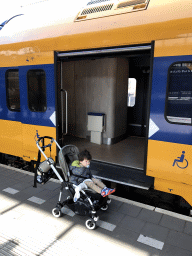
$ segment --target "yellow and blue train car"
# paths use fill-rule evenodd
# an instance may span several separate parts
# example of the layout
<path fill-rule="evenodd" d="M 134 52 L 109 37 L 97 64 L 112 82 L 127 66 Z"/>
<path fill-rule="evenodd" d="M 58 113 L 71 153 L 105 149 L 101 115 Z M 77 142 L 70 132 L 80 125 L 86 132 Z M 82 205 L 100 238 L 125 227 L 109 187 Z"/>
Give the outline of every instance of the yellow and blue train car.
<path fill-rule="evenodd" d="M 40 136 L 50 136 L 55 138 L 61 146 L 68 144 L 75 144 L 80 149 L 87 148 L 93 155 L 92 168 L 95 175 L 103 179 L 144 189 L 152 187 L 157 190 L 183 197 L 192 206 L 192 140 L 191 136 L 192 126 L 192 32 L 191 24 L 192 20 L 191 10 L 192 6 L 191 0 L 164 0 L 160 1 L 150 0 L 95 0 L 77 1 L 73 0 L 67 5 L 60 1 L 46 1 L 46 9 L 43 1 L 33 6 L 33 11 L 27 12 L 25 8 L 21 9 L 22 14 L 2 23 L 0 34 L 0 140 L 0 153 L 17 157 L 29 162 L 37 160 L 37 149 L 34 138 Z M 50 153 L 57 159 L 56 148 Z"/>

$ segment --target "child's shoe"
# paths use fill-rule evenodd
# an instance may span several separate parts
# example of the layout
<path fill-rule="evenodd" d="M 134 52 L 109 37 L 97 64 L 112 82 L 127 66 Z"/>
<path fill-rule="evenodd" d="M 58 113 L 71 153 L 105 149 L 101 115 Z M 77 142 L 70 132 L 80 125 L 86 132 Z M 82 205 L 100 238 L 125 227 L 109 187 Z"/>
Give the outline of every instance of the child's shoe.
<path fill-rule="evenodd" d="M 110 194 L 114 193 L 115 191 L 115 189 L 111 189 L 106 187 L 102 189 L 101 194 L 104 198 L 105 197 L 109 195 Z"/>

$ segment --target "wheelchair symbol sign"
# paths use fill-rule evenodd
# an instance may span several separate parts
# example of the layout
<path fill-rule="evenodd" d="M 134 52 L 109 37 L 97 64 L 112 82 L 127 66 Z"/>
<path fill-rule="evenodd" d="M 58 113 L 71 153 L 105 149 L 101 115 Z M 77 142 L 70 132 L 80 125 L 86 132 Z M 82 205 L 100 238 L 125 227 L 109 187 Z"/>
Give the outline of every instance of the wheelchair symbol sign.
<path fill-rule="evenodd" d="M 175 163 L 179 168 L 184 169 L 188 167 L 188 162 L 185 158 L 185 151 L 182 151 L 182 153 L 180 157 L 177 157 L 177 159 L 175 159 L 172 166 L 175 166 Z"/>

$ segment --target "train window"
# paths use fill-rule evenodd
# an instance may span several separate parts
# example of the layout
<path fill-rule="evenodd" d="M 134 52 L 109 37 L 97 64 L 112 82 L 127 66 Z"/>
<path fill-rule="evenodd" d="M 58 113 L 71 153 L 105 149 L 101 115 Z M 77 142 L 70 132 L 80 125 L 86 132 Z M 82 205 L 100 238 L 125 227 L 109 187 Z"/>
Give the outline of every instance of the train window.
<path fill-rule="evenodd" d="M 131 107 L 135 106 L 136 94 L 136 88 L 137 82 L 135 78 L 129 78 L 128 81 L 128 99 L 127 106 L 130 107 Z"/>
<path fill-rule="evenodd" d="M 6 77 L 6 91 L 7 105 L 9 109 L 9 110 L 14 111 L 20 111 L 20 98 L 19 81 L 19 71 L 15 69 L 16 70 L 7 70 L 5 75 Z"/>
<path fill-rule="evenodd" d="M 192 123 L 192 62 L 181 62 L 175 64 L 171 66 L 169 70 L 168 89 L 166 107 L 166 117 L 168 121 L 172 123 L 185 124 L 191 125 Z"/>
<path fill-rule="evenodd" d="M 46 111 L 47 107 L 46 96 L 46 85 L 45 74 L 44 70 L 29 70 L 27 74 L 28 88 L 28 105 L 30 110 L 34 112 L 42 112 Z"/>

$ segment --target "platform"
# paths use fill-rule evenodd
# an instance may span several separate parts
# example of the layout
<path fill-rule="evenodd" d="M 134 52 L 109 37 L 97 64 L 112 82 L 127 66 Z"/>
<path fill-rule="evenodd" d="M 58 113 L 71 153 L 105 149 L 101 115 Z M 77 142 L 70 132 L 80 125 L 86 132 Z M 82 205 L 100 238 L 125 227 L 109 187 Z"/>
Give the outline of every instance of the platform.
<path fill-rule="evenodd" d="M 121 198 L 111 195 L 112 201 L 107 212 L 98 211 L 99 218 L 97 230 L 88 230 L 84 224 L 87 217 L 76 215 L 67 208 L 62 208 L 63 215 L 60 219 L 52 216 L 51 212 L 58 200 L 60 183 L 52 179 L 46 184 L 33 188 L 33 174 L 11 167 L 0 165 L 0 255 L 23 255 L 27 256 L 42 255 L 51 255 L 64 256 L 73 255 L 82 256 L 91 255 L 96 256 L 105 254 L 110 255 L 149 256 L 192 256 L 192 218 Z"/>

